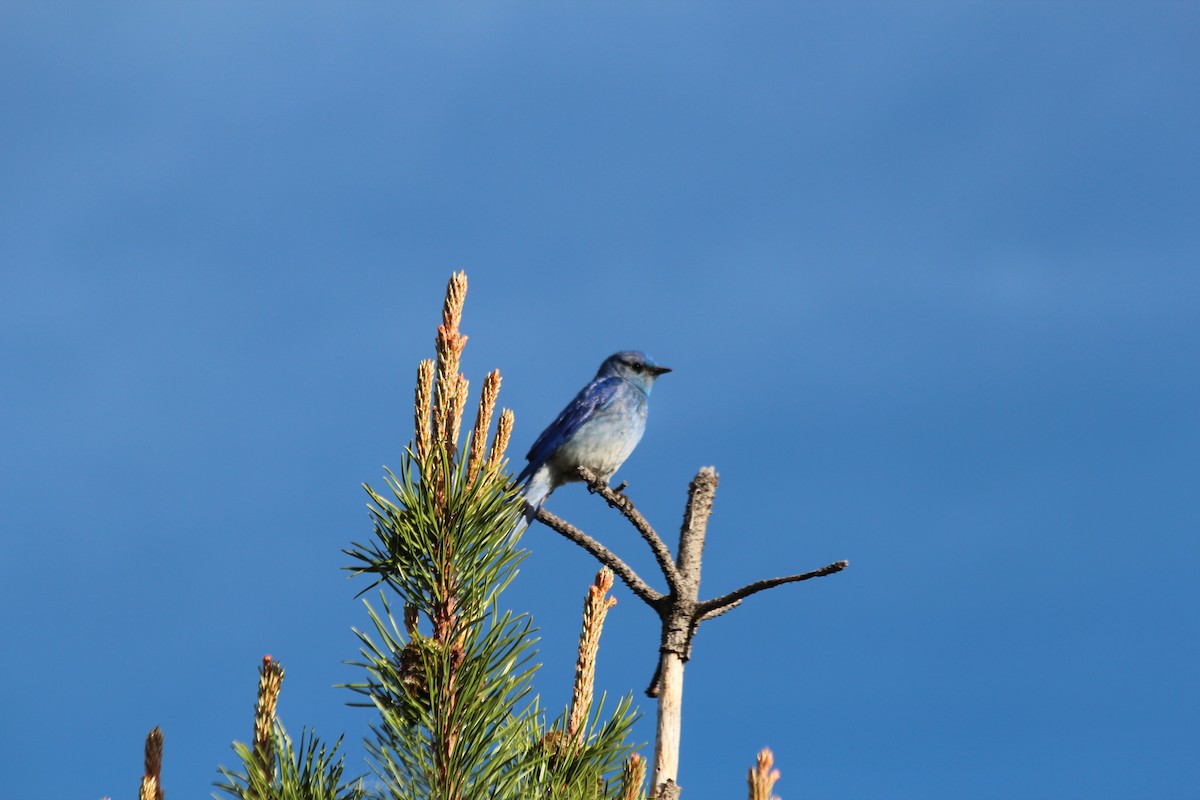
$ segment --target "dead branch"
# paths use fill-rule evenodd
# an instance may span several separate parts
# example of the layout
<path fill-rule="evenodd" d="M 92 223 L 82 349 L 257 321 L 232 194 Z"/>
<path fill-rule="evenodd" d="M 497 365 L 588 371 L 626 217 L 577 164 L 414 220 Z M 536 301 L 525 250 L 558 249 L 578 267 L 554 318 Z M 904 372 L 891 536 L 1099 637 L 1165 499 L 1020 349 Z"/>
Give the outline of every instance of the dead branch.
<path fill-rule="evenodd" d="M 661 617 L 661 633 L 658 663 L 647 694 L 658 699 L 657 733 L 651 787 L 657 787 L 656 798 L 678 798 L 677 778 L 681 724 L 683 665 L 689 660 L 693 639 L 700 623 L 729 612 L 749 596 L 788 583 L 803 581 L 840 572 L 848 566 L 848 561 L 839 561 L 810 572 L 757 581 L 706 602 L 698 599 L 704 543 L 719 477 L 712 467 L 702 468 L 690 483 L 680 533 L 677 559 L 672 557 L 669 549 L 628 497 L 610 487 L 589 470 L 580 467 L 579 473 L 591 490 L 626 517 L 650 547 L 668 585 L 668 593 L 657 592 L 611 550 L 567 522 L 540 508 L 535 518 L 585 549 L 617 576 Z"/>
<path fill-rule="evenodd" d="M 583 548 L 621 579 L 632 592 L 652 607 L 656 608 L 664 598 L 663 594 L 654 590 L 631 568 L 611 551 L 597 541 L 569 523 L 541 507 L 536 514 L 536 519 Z"/>
<path fill-rule="evenodd" d="M 629 497 L 610 487 L 593 472 L 585 467 L 579 467 L 578 471 L 592 493 L 598 494 L 605 499 L 609 506 L 619 510 L 631 523 L 650 547 L 671 590 L 678 590 L 680 583 L 680 575 L 667 546 L 648 522 L 637 510 Z M 618 488 L 623 489 L 624 483 Z"/>

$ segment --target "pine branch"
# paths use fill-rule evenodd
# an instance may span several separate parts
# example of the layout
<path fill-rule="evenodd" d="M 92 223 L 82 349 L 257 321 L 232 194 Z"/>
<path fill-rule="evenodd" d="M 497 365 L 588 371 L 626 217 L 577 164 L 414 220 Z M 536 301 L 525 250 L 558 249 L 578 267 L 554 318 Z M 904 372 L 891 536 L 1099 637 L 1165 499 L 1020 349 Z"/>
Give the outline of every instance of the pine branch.
<path fill-rule="evenodd" d="M 139 792 L 139 800 L 163 800 L 164 796 L 161 777 L 164 738 L 160 727 L 155 727 L 148 735 L 145 743 L 144 766 L 144 773 Z"/>
<path fill-rule="evenodd" d="M 600 637 L 604 621 L 609 609 L 618 602 L 615 598 L 607 596 L 613 585 L 613 572 L 604 567 L 596 576 L 595 582 L 589 589 L 585 604 L 583 623 L 578 649 L 575 678 L 566 733 L 567 737 L 582 743 L 585 735 L 585 724 L 591 710 L 594 693 L 595 670 Z"/>
<path fill-rule="evenodd" d="M 779 770 L 774 769 L 774 761 L 772 752 L 769 748 L 765 748 L 757 755 L 756 764 L 749 771 L 747 779 L 749 789 L 748 800 L 780 800 L 771 793 L 780 776 Z"/>
<path fill-rule="evenodd" d="M 550 727 L 532 695 L 534 629 L 527 617 L 499 611 L 498 596 L 515 577 L 524 552 L 517 550 L 522 504 L 505 472 L 506 450 L 513 428 L 513 412 L 497 408 L 501 374 L 493 371 L 481 382 L 475 424 L 462 436 L 469 384 L 460 370 L 466 337 L 461 331 L 467 277 L 459 272 L 450 280 L 436 339 L 436 358 L 420 364 L 414 401 L 415 436 L 396 471 L 386 473 L 390 497 L 367 487 L 375 539 L 346 551 L 354 560 L 353 573 L 369 575 L 381 589 L 382 611 L 367 607 L 375 628 L 369 635 L 358 631 L 366 680 L 348 687 L 365 696 L 382 716 L 366 746 L 381 784 L 376 794 L 400 800 L 615 800 L 634 716 L 630 695 L 602 720 L 603 698 L 593 698 L 594 669 L 601 623 L 613 600 L 604 596 L 613 578 L 607 571 L 589 593 L 571 708 Z M 614 569 L 649 601 L 659 596 L 625 565 Z M 403 608 L 403 620 L 394 619 L 388 599 L 393 591 Z M 485 440 L 494 417 L 496 430 L 490 448 Z M 595 541 L 575 530 L 577 542 Z"/>

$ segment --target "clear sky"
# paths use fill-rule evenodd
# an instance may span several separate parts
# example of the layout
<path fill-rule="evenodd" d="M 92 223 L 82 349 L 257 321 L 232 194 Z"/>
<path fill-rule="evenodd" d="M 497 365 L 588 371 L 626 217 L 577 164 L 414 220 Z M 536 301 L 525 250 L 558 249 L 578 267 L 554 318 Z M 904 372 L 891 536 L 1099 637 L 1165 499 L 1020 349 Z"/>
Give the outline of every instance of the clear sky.
<path fill-rule="evenodd" d="M 166 791 L 174 798 L 206 797 L 233 740 L 249 738 L 258 659 L 270 652 L 288 668 L 280 711 L 289 728 L 347 735 L 353 773 L 370 714 L 344 706 L 363 611 L 341 549 L 370 535 L 361 481 L 377 484 L 411 435 L 410 394 L 417 360 L 429 356 L 445 279 L 457 268 L 469 273 L 466 369 L 476 384 L 493 367 L 504 372 L 503 403 L 516 411 L 518 456 L 612 350 L 639 347 L 675 370 L 656 386 L 646 439 L 618 476 L 660 531 L 676 530 L 688 480 L 704 464 L 721 472 L 702 590 L 714 595 L 755 579 L 850 559 L 847 573 L 761 595 L 701 629 L 686 676 L 681 784 L 691 800 L 744 796 L 744 774 L 760 746 L 776 749 L 782 798 L 1189 798 L 1200 785 L 1200 372 L 1200 5 L 1182 2 L 1102 3 L 25 3 L 0 6 L 0 642 L 0 731 L 7 798 L 132 797 L 146 731 L 160 724 L 166 735 Z M 565 703 L 589 558 L 543 528 L 525 538 L 532 554 L 507 599 L 542 627 L 543 701 Z M 622 588 L 602 645 L 598 681 L 612 693 L 645 688 L 658 646 L 652 614 Z M 596 499 L 570 486 L 549 505 L 651 571 L 636 535 Z M 653 705 L 643 698 L 639 737 L 652 738 Z"/>

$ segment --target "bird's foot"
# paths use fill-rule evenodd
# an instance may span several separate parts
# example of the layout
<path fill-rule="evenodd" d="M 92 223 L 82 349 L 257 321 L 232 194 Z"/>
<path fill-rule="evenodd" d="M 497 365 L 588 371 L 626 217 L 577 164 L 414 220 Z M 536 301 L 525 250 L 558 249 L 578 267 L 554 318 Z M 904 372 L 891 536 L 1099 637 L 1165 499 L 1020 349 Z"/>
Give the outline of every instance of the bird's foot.
<path fill-rule="evenodd" d="M 614 487 L 610 487 L 614 493 L 622 494 L 628 485 L 627 481 L 622 481 L 620 484 Z"/>

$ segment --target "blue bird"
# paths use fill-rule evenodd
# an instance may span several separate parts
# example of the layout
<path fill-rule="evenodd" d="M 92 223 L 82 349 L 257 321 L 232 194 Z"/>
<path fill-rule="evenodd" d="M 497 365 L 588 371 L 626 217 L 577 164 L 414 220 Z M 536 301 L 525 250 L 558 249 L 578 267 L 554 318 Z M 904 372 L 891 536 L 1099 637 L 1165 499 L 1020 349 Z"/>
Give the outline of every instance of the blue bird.
<path fill-rule="evenodd" d="M 525 515 L 527 521 L 531 521 L 551 493 L 562 484 L 581 480 L 576 470 L 585 466 L 607 482 L 633 451 L 643 435 L 646 423 L 649 395 L 657 377 L 672 370 L 657 364 L 640 351 L 622 351 L 612 355 L 603 362 L 593 380 L 585 386 L 535 441 L 526 457 L 529 462 L 518 476 L 517 483 L 525 482 L 522 493 L 527 504 Z"/>

